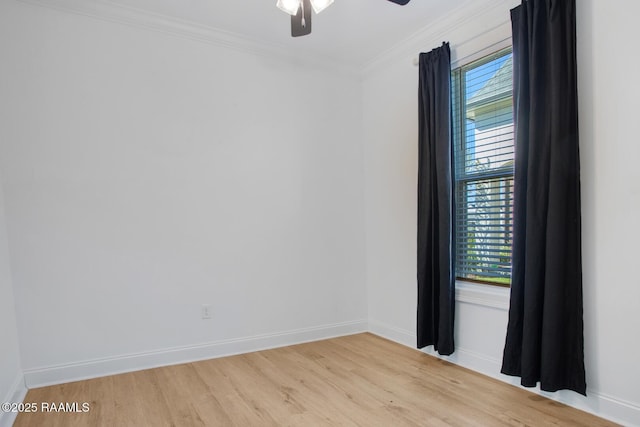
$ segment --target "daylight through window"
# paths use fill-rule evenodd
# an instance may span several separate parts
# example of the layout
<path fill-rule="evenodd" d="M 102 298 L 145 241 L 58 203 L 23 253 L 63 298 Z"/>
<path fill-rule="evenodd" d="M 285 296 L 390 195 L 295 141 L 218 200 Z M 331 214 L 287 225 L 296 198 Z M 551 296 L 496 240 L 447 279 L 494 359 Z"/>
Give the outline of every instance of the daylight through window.
<path fill-rule="evenodd" d="M 511 273 L 511 254 L 513 230 L 513 194 L 514 138 L 512 88 L 512 56 L 510 48 L 497 53 L 452 71 L 452 96 L 454 131 L 456 188 L 456 277 L 466 280 L 479 281 L 509 286 Z"/>

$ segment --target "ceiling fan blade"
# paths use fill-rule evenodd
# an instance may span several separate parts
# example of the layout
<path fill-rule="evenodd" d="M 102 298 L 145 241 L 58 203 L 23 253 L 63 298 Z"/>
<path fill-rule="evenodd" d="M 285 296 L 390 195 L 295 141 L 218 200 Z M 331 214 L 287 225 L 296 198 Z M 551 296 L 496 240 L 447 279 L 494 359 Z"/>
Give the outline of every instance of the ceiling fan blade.
<path fill-rule="evenodd" d="M 405 5 L 411 0 L 388 0 L 399 5 Z"/>
<path fill-rule="evenodd" d="M 292 37 L 297 37 L 307 35 L 311 33 L 312 26 L 311 15 L 311 7 L 310 0 L 303 0 L 299 9 L 296 15 L 291 17 L 291 33 Z"/>

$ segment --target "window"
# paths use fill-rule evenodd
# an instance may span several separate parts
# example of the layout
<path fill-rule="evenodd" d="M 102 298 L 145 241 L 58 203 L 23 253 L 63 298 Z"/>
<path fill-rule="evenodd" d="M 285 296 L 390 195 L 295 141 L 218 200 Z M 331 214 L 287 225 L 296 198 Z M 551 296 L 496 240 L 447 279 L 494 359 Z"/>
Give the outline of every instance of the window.
<path fill-rule="evenodd" d="M 511 278 L 511 254 L 513 230 L 513 194 L 514 138 L 512 88 L 512 54 L 509 48 L 454 70 L 452 74 L 453 135 L 455 150 L 454 155 L 456 184 L 455 188 L 456 210 L 456 278 L 509 286 Z"/>

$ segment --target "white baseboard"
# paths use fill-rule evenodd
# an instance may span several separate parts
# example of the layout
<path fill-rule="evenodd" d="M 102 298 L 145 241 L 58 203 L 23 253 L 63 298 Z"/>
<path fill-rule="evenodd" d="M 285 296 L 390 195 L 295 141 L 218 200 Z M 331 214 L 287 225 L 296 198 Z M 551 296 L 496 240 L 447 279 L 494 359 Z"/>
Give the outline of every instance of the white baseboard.
<path fill-rule="evenodd" d="M 16 403 L 23 402 L 24 399 L 27 393 L 27 388 L 26 388 L 23 374 L 19 373 L 16 377 L 12 386 L 5 397 L 0 403 L 10 402 Z M 0 427 L 11 427 L 13 424 L 17 416 L 17 412 L 10 412 L 6 413 L 0 410 Z"/>
<path fill-rule="evenodd" d="M 391 326 L 375 320 L 360 320 L 350 322 L 286 331 L 281 333 L 269 334 L 215 342 L 194 346 L 171 348 L 150 352 L 97 360 L 84 361 L 65 365 L 26 370 L 17 380 L 11 395 L 5 401 L 22 402 L 26 394 L 26 387 L 31 388 L 82 380 L 158 367 L 228 356 L 364 332 L 369 332 L 412 348 L 416 347 L 416 336 L 414 332 Z M 551 399 L 627 426 L 640 426 L 640 404 L 630 402 L 589 389 L 587 398 L 568 391 L 550 393 L 541 391 L 537 388 L 522 388 Z M 445 357 L 437 354 L 430 348 L 421 351 L 516 386 L 520 387 L 518 379 L 500 374 L 500 361 L 479 353 L 459 347 L 453 355 Z M 0 414 L 0 427 L 10 427 L 15 418 L 15 414 Z"/>
<path fill-rule="evenodd" d="M 458 347 L 452 356 L 441 356 L 434 352 L 432 346 L 419 351 L 445 360 L 526 390 L 590 413 L 595 415 L 629 427 L 640 427 L 640 404 L 627 401 L 600 393 L 596 390 L 588 389 L 586 398 L 570 391 L 562 391 L 551 393 L 542 391 L 538 388 L 525 388 L 520 385 L 518 378 L 507 376 L 500 373 L 501 361 L 464 348 Z M 394 327 L 375 320 L 369 320 L 369 332 L 382 337 L 415 349 L 417 340 L 414 332 Z"/>
<path fill-rule="evenodd" d="M 412 348 L 416 348 L 417 342 L 416 334 L 410 331 L 403 329 L 394 327 L 378 321 L 373 320 L 369 320 L 369 332 L 390 340 Z"/>
<path fill-rule="evenodd" d="M 28 369 L 24 371 L 24 382 L 28 388 L 33 388 L 46 386 L 153 368 L 210 359 L 314 341 L 363 332 L 367 332 L 367 320 L 362 320 L 287 331 L 214 342 L 193 346 L 169 348 L 156 351 L 95 360 L 84 361 L 58 366 L 53 366 L 36 369 Z"/>

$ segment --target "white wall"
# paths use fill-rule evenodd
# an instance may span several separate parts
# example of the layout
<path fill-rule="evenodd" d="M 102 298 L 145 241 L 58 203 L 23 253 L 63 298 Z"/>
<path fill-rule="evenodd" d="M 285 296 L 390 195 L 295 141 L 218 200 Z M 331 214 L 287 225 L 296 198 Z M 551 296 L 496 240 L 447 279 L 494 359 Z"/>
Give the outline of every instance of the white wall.
<path fill-rule="evenodd" d="M 636 70 L 640 63 L 635 53 L 640 31 L 635 23 L 640 7 L 629 2 L 602 2 L 595 0 L 582 0 L 578 2 L 578 48 L 582 173 L 585 330 L 588 399 L 567 391 L 546 395 L 629 425 L 640 425 L 640 389 L 636 386 L 640 375 L 640 345 L 634 333 L 640 328 L 640 289 L 637 278 L 636 242 L 640 240 L 640 169 L 634 164 L 640 155 L 635 118 L 640 89 L 630 70 Z M 473 59 L 473 53 L 510 35 L 509 10 L 517 1 L 490 1 L 491 7 L 481 6 L 460 12 L 436 28 L 428 30 L 369 66 L 364 79 L 365 199 L 367 250 L 367 275 L 370 327 L 376 332 L 411 346 L 415 346 L 416 267 L 417 85 L 417 68 L 411 64 L 419 51 L 429 51 L 445 40 L 451 41 L 454 59 Z M 458 292 L 456 338 L 458 350 L 450 360 L 514 383 L 519 381 L 499 374 L 507 320 L 507 294 L 499 290 L 466 285 Z"/>
<path fill-rule="evenodd" d="M 361 137 L 361 90 L 357 75 L 312 66 L 294 58 L 273 59 L 193 40 L 15 2 L 2 2 L 0 9 L 0 50 L 2 54 L 0 157 L 17 305 L 23 369 L 31 385 L 234 352 L 366 329 L 366 293 L 364 277 L 363 179 Z M 213 319 L 201 320 L 201 304 L 212 305 Z"/>
<path fill-rule="evenodd" d="M 25 388 L 20 362 L 20 354 L 16 323 L 16 317 L 14 303 L 13 288 L 11 278 L 9 254 L 7 240 L 4 211 L 5 209 L 2 188 L 2 184 L 0 180 L 0 350 L 0 396 L 1 402 L 20 402 L 24 396 Z M 0 411 L 0 426 L 9 425 L 14 418 L 14 414 Z"/>
<path fill-rule="evenodd" d="M 32 385 L 180 361 L 357 330 L 368 315 L 370 330 L 413 346 L 415 342 L 415 265 L 417 145 L 417 70 L 411 59 L 449 39 L 455 60 L 471 60 L 482 50 L 492 51 L 509 36 L 508 10 L 516 0 L 475 1 L 367 66 L 362 82 L 352 75 L 308 65 L 293 58 L 268 59 L 246 52 L 14 2 L 0 2 L 0 181 L 3 187 L 12 275 L 8 274 L 7 244 L 0 233 L 0 268 L 3 335 L 3 354 L 0 394 L 20 375 L 9 294 L 13 277 L 22 368 Z M 640 206 L 638 147 L 632 127 L 639 87 L 628 73 L 639 65 L 634 53 L 638 30 L 632 23 L 639 5 L 583 0 L 578 1 L 585 284 L 585 326 L 589 399 L 562 392 L 553 397 L 599 414 L 636 425 L 640 417 L 639 370 L 640 344 L 626 333 L 640 329 L 639 294 L 634 266 L 635 242 L 640 236 L 636 219 Z M 461 285 L 457 307 L 457 353 L 450 360 L 498 376 L 507 318 L 507 293 L 499 289 Z M 200 304 L 212 304 L 213 320 L 200 320 Z"/>

